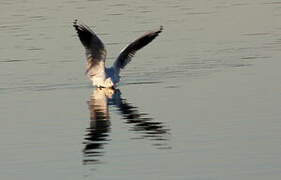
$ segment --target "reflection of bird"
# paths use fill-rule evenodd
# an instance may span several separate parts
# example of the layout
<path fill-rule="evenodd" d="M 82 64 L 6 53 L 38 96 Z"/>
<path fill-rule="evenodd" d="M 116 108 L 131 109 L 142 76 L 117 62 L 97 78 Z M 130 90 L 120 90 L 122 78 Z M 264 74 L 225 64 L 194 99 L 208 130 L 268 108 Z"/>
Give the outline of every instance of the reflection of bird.
<path fill-rule="evenodd" d="M 122 50 L 117 58 L 114 63 L 112 67 L 108 68 L 105 68 L 105 61 L 107 52 L 103 43 L 93 31 L 87 26 L 75 20 L 73 24 L 78 34 L 80 40 L 86 50 L 87 66 L 86 73 L 96 87 L 115 87 L 118 82 L 119 82 L 120 78 L 119 74 L 121 69 L 123 69 L 130 61 L 137 51 L 145 46 L 151 42 L 163 30 L 162 25 L 158 30 L 145 33 L 145 34 L 131 43 Z"/>
<path fill-rule="evenodd" d="M 117 110 L 122 116 L 125 121 L 125 123 L 131 126 L 130 131 L 138 132 L 141 139 L 145 138 L 151 140 L 157 148 L 169 148 L 166 142 L 168 139 L 165 135 L 169 135 L 169 129 L 165 128 L 164 124 L 161 122 L 157 122 L 150 118 L 147 114 L 139 112 L 137 107 L 134 106 L 129 103 L 127 103 L 125 99 L 121 98 L 121 94 L 120 90 L 116 89 L 106 88 L 98 88 L 93 91 L 93 93 L 90 99 L 87 103 L 89 108 L 90 114 L 90 127 L 86 129 L 86 134 L 84 140 L 85 147 L 83 151 L 85 159 L 83 160 L 85 164 L 94 163 L 98 163 L 99 161 L 98 157 L 103 155 L 104 151 L 104 145 L 110 141 L 109 134 L 110 136 L 110 125 L 109 106 L 114 106 Z"/>
<path fill-rule="evenodd" d="M 110 130 L 109 112 L 108 109 L 108 98 L 112 97 L 113 92 L 115 90 L 106 88 L 104 89 L 95 89 L 90 99 L 87 103 L 89 108 L 90 114 L 90 127 L 86 129 L 87 134 L 85 136 L 85 147 L 83 151 L 86 158 L 84 161 L 85 164 L 93 163 L 97 163 L 98 161 L 99 160 L 93 158 L 103 155 L 100 149 L 103 149 L 103 145 L 108 141 L 109 141 L 108 137 Z"/>

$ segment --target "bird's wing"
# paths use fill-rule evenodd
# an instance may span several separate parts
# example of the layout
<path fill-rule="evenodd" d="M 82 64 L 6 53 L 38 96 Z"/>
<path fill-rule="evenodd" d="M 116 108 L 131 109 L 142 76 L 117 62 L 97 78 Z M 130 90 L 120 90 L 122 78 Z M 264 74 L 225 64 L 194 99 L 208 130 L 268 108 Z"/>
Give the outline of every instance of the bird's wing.
<path fill-rule="evenodd" d="M 139 38 L 134 41 L 127 46 L 122 50 L 121 51 L 118 57 L 114 63 L 113 67 L 119 71 L 119 70 L 124 68 L 131 60 L 131 58 L 135 55 L 136 51 L 137 51 L 142 48 L 148 44 L 160 34 L 158 33 L 161 33 L 163 29 L 163 26 L 160 26 L 160 27 L 158 30 L 149 32 L 146 33 Z"/>
<path fill-rule="evenodd" d="M 86 25 L 82 23 L 77 20 L 73 21 L 73 25 L 77 32 L 78 36 L 86 51 L 86 56 L 88 64 L 86 72 L 89 76 L 95 76 L 93 75 L 100 73 L 98 72 L 104 71 L 105 65 L 106 54 L 107 54 L 105 47 L 103 43 L 95 33 Z"/>

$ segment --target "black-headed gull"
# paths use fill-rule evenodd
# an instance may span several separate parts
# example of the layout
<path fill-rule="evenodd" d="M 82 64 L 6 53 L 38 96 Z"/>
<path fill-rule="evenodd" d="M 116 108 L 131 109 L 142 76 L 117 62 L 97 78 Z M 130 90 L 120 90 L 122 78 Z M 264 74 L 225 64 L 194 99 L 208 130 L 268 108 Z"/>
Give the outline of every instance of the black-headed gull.
<path fill-rule="evenodd" d="M 146 33 L 122 49 L 119 55 L 113 64 L 110 68 L 106 68 L 105 65 L 106 56 L 107 52 L 103 43 L 96 34 L 96 33 L 91 30 L 88 26 L 76 20 L 72 23 L 77 32 L 81 42 L 85 48 L 86 52 L 87 66 L 86 73 L 88 77 L 92 80 L 93 85 L 102 88 L 102 87 L 107 88 L 114 88 L 120 80 L 120 69 L 122 69 L 130 62 L 132 57 L 135 55 L 136 51 L 142 48 L 151 42 L 156 37 L 162 32 L 163 28 L 162 26 L 157 30 Z"/>

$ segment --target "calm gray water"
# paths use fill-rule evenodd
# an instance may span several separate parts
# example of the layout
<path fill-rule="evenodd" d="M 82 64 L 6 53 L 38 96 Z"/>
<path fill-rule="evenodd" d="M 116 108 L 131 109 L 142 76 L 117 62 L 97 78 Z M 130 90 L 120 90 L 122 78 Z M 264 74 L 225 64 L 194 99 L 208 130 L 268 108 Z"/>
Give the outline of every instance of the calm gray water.
<path fill-rule="evenodd" d="M 11 180 L 49 179 L 70 180 L 84 179 L 115 180 L 147 179 L 176 180 L 272 180 L 281 179 L 281 85 L 280 81 L 281 71 L 281 3 L 276 0 L 238 0 L 234 1 L 216 0 L 165 0 L 145 1 L 61 0 L 38 1 L 34 0 L 2 0 L 0 4 L 0 99 L 0 179 Z M 79 18 L 94 29 L 105 43 L 108 50 L 108 66 L 112 63 L 120 50 L 128 43 L 149 30 L 164 26 L 164 32 L 147 47 L 138 53 L 122 74 L 122 81 L 117 92 L 94 90 L 84 74 L 85 68 L 84 50 L 71 25 L 74 18 Z"/>

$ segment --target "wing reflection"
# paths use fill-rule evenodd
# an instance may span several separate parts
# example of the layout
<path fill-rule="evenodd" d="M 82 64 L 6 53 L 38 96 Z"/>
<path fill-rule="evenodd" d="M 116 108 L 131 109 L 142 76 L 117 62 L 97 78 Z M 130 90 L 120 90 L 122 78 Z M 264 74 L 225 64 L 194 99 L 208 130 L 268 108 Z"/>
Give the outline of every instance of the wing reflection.
<path fill-rule="evenodd" d="M 131 125 L 129 130 L 137 133 L 137 137 L 131 139 L 148 139 L 153 141 L 153 145 L 160 149 L 166 149 L 170 147 L 167 142 L 169 134 L 169 129 L 165 127 L 163 123 L 154 121 L 153 118 L 148 117 L 148 115 L 144 113 L 139 113 L 138 108 L 126 102 L 126 100 L 121 98 L 121 94 L 120 90 L 106 89 L 98 89 L 100 88 L 94 90 L 88 103 L 90 114 L 90 127 L 86 129 L 86 134 L 84 138 L 84 142 L 85 146 L 83 151 L 84 155 L 83 164 L 95 164 L 100 163 L 100 156 L 104 156 L 104 145 L 108 143 L 110 140 L 109 136 L 111 127 L 110 121 L 109 110 L 109 106 L 114 106 L 117 110 L 122 116 L 125 121 L 125 123 Z"/>
<path fill-rule="evenodd" d="M 117 91 L 113 94 L 113 98 L 109 100 L 109 104 L 117 107 L 117 109 L 122 116 L 125 121 L 126 124 L 130 124 L 132 125 L 129 130 L 131 131 L 138 132 L 139 135 L 140 133 L 140 137 L 133 139 L 142 139 L 147 138 L 155 141 L 153 145 L 157 146 L 159 148 L 169 148 L 168 144 L 165 142 L 168 140 L 169 130 L 168 128 L 165 128 L 164 123 L 160 122 L 153 121 L 153 118 L 149 117 L 148 118 L 148 114 L 139 112 L 137 107 L 134 106 L 127 102 L 126 99 L 122 99 L 121 97 L 121 93 L 119 90 L 115 90 Z"/>

